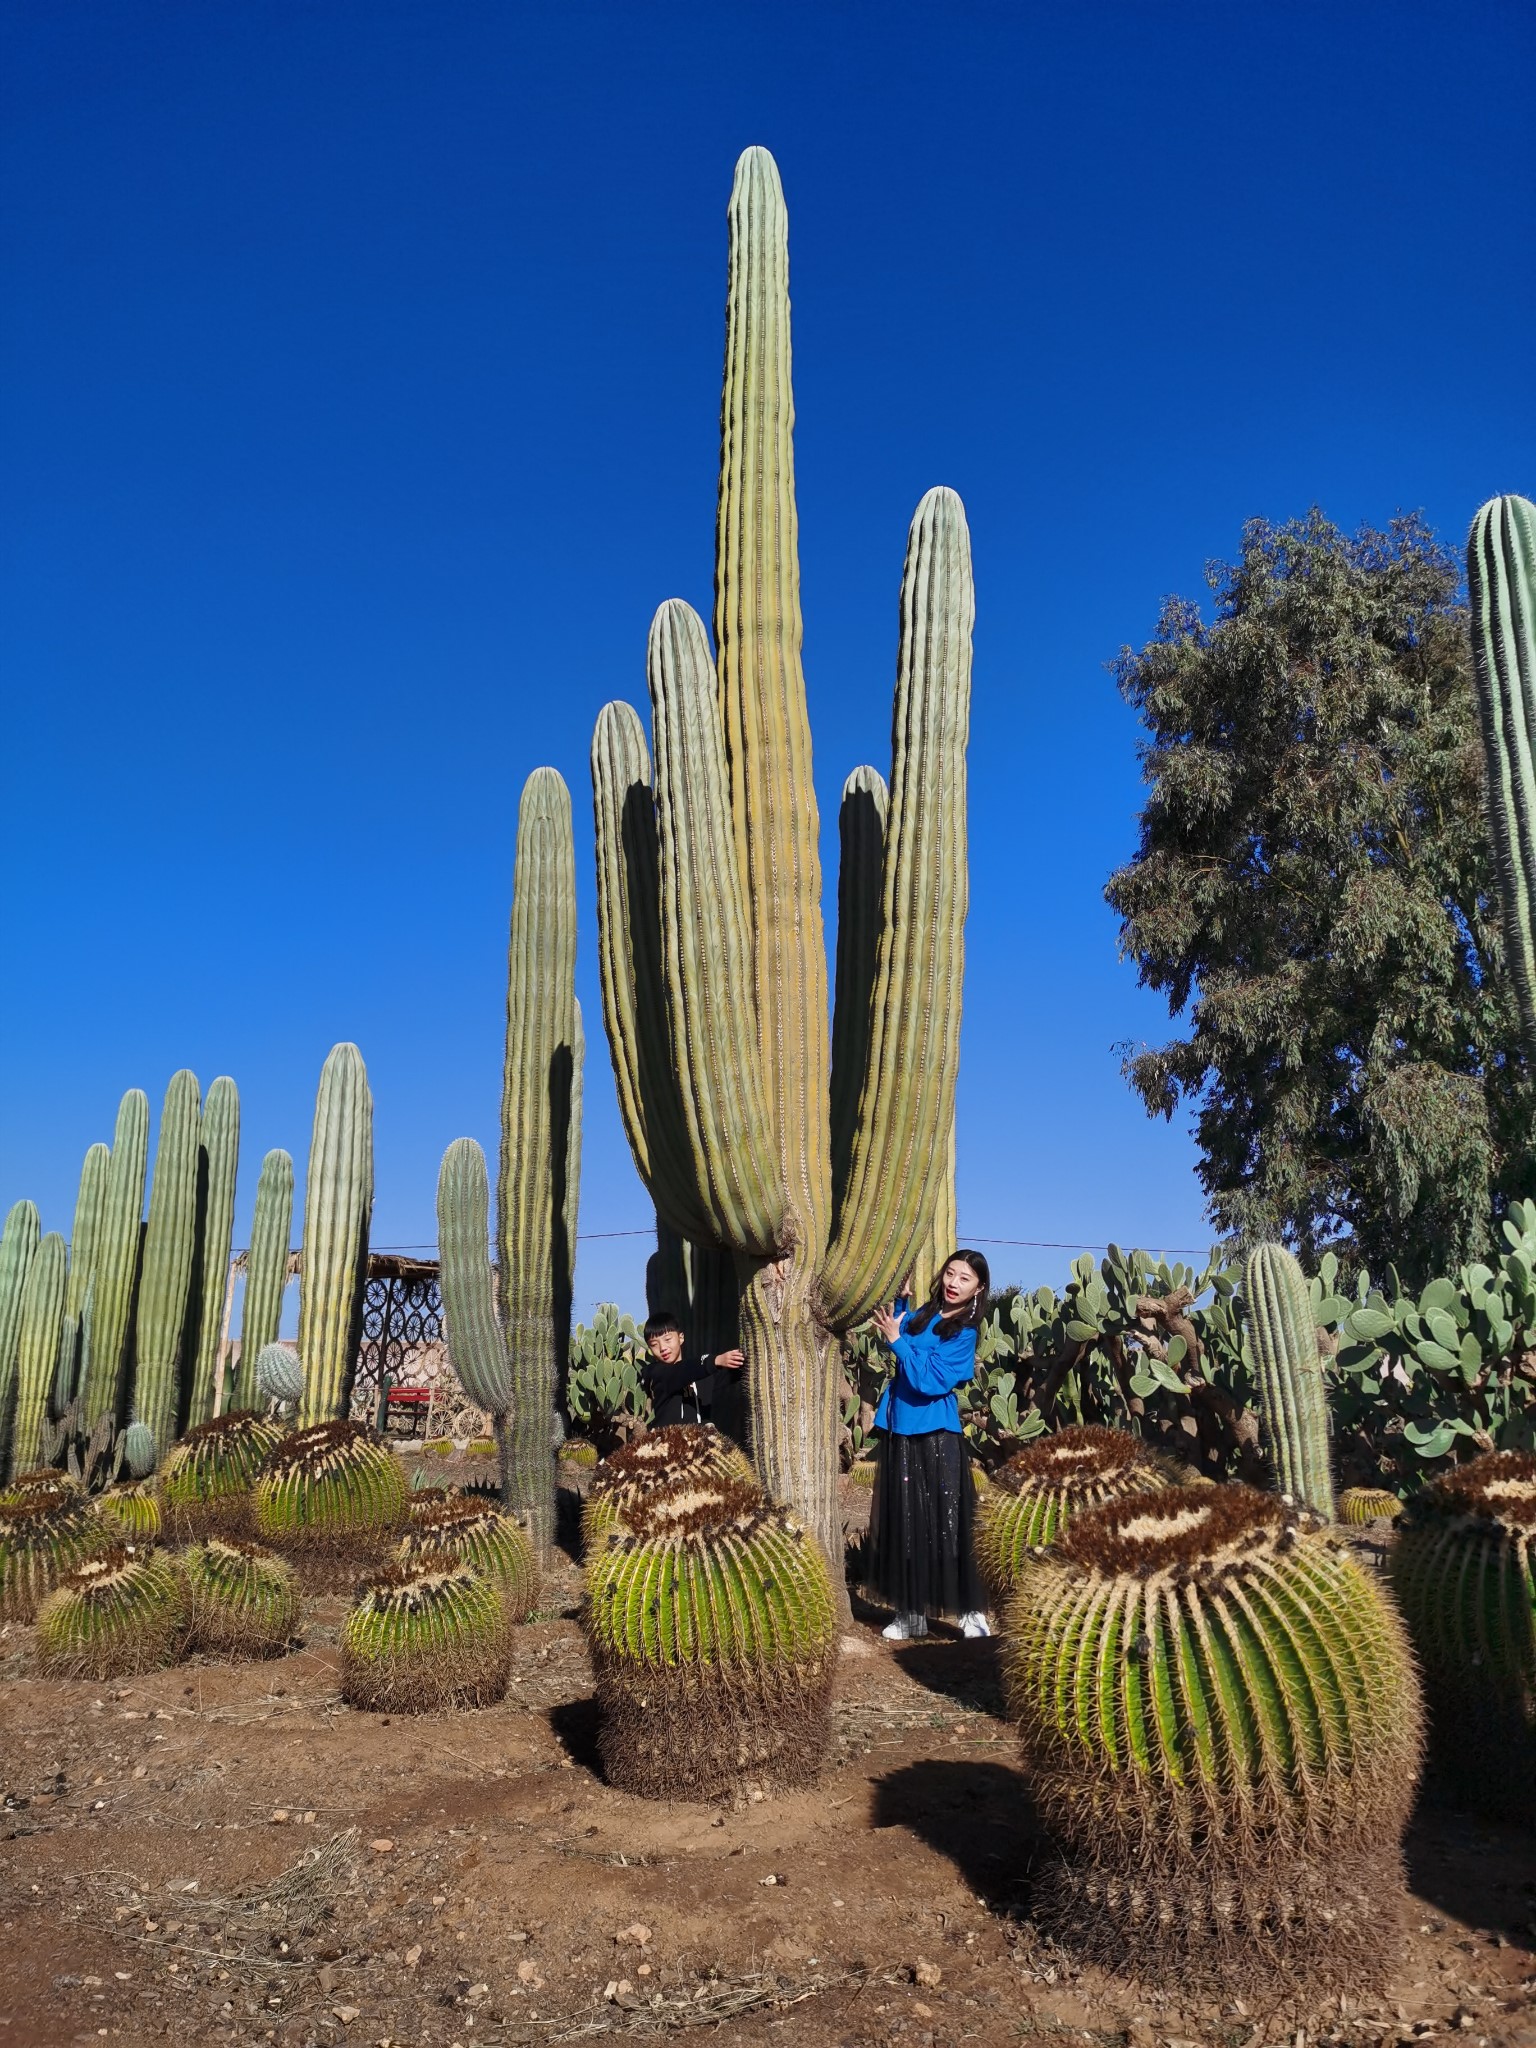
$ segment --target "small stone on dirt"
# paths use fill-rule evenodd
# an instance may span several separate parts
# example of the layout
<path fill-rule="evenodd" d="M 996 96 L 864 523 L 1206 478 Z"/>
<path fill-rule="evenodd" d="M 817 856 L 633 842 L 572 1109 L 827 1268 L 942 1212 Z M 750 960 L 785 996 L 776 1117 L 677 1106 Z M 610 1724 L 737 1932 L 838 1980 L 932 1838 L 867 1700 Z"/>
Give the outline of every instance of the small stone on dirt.
<path fill-rule="evenodd" d="M 616 1943 L 629 1943 L 644 1946 L 648 1944 L 652 1937 L 652 1929 L 640 1923 L 636 1922 L 620 1930 L 614 1937 Z"/>
<path fill-rule="evenodd" d="M 421 1943 L 411 1945 L 405 1952 L 403 1960 L 406 1967 L 414 1969 L 420 1960 L 422 1949 Z"/>
<path fill-rule="evenodd" d="M 361 2009 L 355 2006 L 347 2005 L 338 2005 L 332 2009 L 334 2016 L 345 2025 L 348 2025 L 361 2016 Z"/>
<path fill-rule="evenodd" d="M 392 1838 L 375 1838 L 369 1844 L 370 1850 L 375 1853 L 382 1854 L 391 1852 L 396 1847 Z"/>
<path fill-rule="evenodd" d="M 914 1968 L 914 1982 L 926 1988 L 935 1988 L 942 1982 L 942 1967 L 919 1957 Z"/>
<path fill-rule="evenodd" d="M 537 1964 L 532 1958 L 526 1958 L 517 1964 L 517 1975 L 520 1983 L 534 1989 L 543 1989 L 543 1980 Z"/>

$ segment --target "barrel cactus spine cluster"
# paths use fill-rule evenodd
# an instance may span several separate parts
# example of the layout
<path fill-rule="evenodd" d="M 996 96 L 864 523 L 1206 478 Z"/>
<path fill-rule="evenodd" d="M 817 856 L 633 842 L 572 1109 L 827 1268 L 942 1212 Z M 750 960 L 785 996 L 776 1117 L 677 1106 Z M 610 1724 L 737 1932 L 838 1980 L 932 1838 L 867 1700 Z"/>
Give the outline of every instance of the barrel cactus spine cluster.
<path fill-rule="evenodd" d="M 134 1676 L 176 1662 L 186 1645 L 187 1601 L 184 1583 L 173 1562 L 157 1551 L 125 1543 L 106 1548 L 77 1565 L 43 1603 L 36 1618 L 38 1667 L 47 1675 L 105 1680 Z"/>
<path fill-rule="evenodd" d="M 190 1430 L 169 1455 L 159 1473 L 162 1509 L 173 1540 L 192 1544 L 212 1535 L 247 1537 L 254 1534 L 254 1489 L 265 1462 L 283 1440 L 284 1429 L 259 1412 L 234 1409 Z"/>
<path fill-rule="evenodd" d="M 1090 1426 L 1069 1426 L 1024 1449 L 999 1469 L 978 1504 L 975 1541 L 977 1564 L 990 1591 L 1000 1602 L 1012 1591 L 1032 1549 L 1044 1547 L 1064 1534 L 1074 1516 L 1128 1494 L 1159 1492 L 1175 1482 L 1168 1463 L 1127 1433 Z"/>
<path fill-rule="evenodd" d="M 435 1498 L 425 1499 L 414 1493 L 409 1504 L 409 1525 L 399 1545 L 396 1561 L 405 1566 L 428 1556 L 449 1557 L 474 1569 L 498 1590 L 509 1622 L 528 1621 L 538 1605 L 539 1577 L 538 1558 L 530 1538 L 518 1522 L 481 1498 L 434 1489 Z"/>
<path fill-rule="evenodd" d="M 257 1538 L 294 1562 L 306 1586 L 318 1590 L 347 1585 L 360 1571 L 380 1562 L 406 1528 L 409 1492 L 397 1458 L 374 1431 L 358 1422 L 335 1420 L 300 1429 L 278 1442 L 263 1462 L 255 1483 L 254 1519 Z"/>
<path fill-rule="evenodd" d="M 653 1430 L 615 1452 L 598 1466 L 581 1513 L 585 1555 L 593 1556 L 610 1530 L 626 1522 L 650 1494 L 664 1489 L 685 1477 L 704 1479 L 736 1479 L 756 1484 L 754 1468 L 737 1445 L 709 1424 L 679 1424 Z"/>
<path fill-rule="evenodd" d="M 362 1587 L 342 1629 L 342 1693 L 352 1706 L 379 1713 L 406 1713 L 493 1705 L 505 1695 L 511 1671 L 510 1622 L 498 1587 L 468 1563 L 440 1552 L 430 1552 L 387 1566 Z"/>
<path fill-rule="evenodd" d="M 213 1536 L 185 1550 L 178 1560 L 188 1599 L 188 1649 L 210 1654 L 237 1657 L 265 1657 L 284 1653 L 299 1621 L 300 1594 L 297 1576 L 290 1564 L 262 1546 L 236 1538 Z"/>

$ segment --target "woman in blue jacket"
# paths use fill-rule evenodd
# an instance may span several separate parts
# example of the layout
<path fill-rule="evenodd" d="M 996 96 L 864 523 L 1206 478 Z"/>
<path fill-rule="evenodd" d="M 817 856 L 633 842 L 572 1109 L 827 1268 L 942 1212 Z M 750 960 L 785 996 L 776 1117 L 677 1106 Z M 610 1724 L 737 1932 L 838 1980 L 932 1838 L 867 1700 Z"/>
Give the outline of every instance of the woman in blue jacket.
<path fill-rule="evenodd" d="M 955 1614 L 965 1636 L 989 1635 L 980 1581 L 973 1560 L 974 1485 L 961 1430 L 956 1390 L 973 1378 L 978 1328 L 991 1280 L 986 1259 L 974 1250 L 958 1250 L 946 1261 L 927 1303 L 915 1310 L 881 1309 L 871 1321 L 893 1351 L 896 1369 L 878 1405 L 873 1426 L 882 1432 L 871 1513 L 871 1588 L 895 1610 L 895 1619 L 882 1632 L 893 1641 L 926 1635 L 929 1614 Z"/>

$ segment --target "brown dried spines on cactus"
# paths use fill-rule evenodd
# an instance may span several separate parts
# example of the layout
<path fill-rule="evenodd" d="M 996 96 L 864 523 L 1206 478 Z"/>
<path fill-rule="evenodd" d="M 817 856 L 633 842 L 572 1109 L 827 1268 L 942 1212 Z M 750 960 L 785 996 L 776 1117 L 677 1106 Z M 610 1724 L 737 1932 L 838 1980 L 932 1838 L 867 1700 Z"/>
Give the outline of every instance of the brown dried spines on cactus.
<path fill-rule="evenodd" d="M 753 1466 L 738 1446 L 709 1424 L 678 1424 L 651 1431 L 614 1453 L 597 1467 L 583 1511 L 583 1540 L 589 1550 L 616 1523 L 624 1521 L 648 1494 L 688 1474 L 717 1474 L 756 1482 Z"/>
<path fill-rule="evenodd" d="M 433 1553 L 454 1558 L 476 1569 L 499 1590 L 509 1622 L 525 1622 L 537 1608 L 539 1583 L 537 1556 L 527 1530 L 490 1500 L 436 1490 L 441 1497 L 423 1502 L 418 1493 L 410 1502 L 410 1525 L 399 1546 L 398 1561 L 407 1565 Z"/>
<path fill-rule="evenodd" d="M 185 1646 L 188 1606 L 182 1581 L 173 1564 L 159 1552 L 119 1543 L 78 1564 L 44 1602 L 37 1616 L 37 1650 L 39 1666 L 50 1677 L 88 1677 L 97 1681 L 140 1674 L 176 1661 Z"/>
<path fill-rule="evenodd" d="M 1071 1426 L 1023 1449 L 1001 1467 L 978 1503 L 975 1547 L 978 1566 L 995 1597 L 1002 1599 L 1012 1589 L 1027 1550 L 1056 1540 L 1073 1517 L 1126 1494 L 1152 1493 L 1177 1483 L 1168 1463 L 1127 1433 L 1093 1426 Z"/>
<path fill-rule="evenodd" d="M 306 1587 L 316 1591 L 346 1587 L 364 1569 L 378 1565 L 408 1524 L 408 1490 L 397 1459 L 377 1433 L 361 1423 L 340 1419 L 313 1425 L 284 1438 L 267 1459 L 256 1484 L 255 1534 L 293 1561 Z"/>
<path fill-rule="evenodd" d="M 1318 1517 L 1244 1486 L 1127 1496 L 1074 1519 L 1057 1544 L 1027 1556 L 1007 1612 L 1007 1681 L 1036 1804 L 1064 1862 L 1036 1903 L 1036 1920 L 1080 1954 L 1152 1978 L 1313 1995 L 1379 1979 L 1391 1958 L 1402 1835 L 1416 1780 L 1421 1729 L 1413 1661 L 1395 1609 L 1353 1559 L 1348 1543 Z"/>
<path fill-rule="evenodd" d="M 1365 1486 L 1345 1488 L 1339 1493 L 1337 1501 L 1338 1517 L 1341 1523 L 1352 1526 L 1364 1526 L 1379 1520 L 1395 1521 L 1401 1514 L 1404 1506 L 1398 1496 L 1382 1488 Z"/>
<path fill-rule="evenodd" d="M 436 1552 L 383 1569 L 362 1588 L 341 1632 L 343 1696 L 354 1706 L 377 1712 L 423 1712 L 494 1704 L 504 1696 L 510 1673 L 510 1627 L 498 1589 L 465 1562 Z"/>
<path fill-rule="evenodd" d="M 42 1500 L 51 1502 L 84 1498 L 84 1488 L 65 1471 L 52 1467 L 41 1467 L 15 1475 L 0 1492 L 0 1507 L 29 1503 Z"/>
<path fill-rule="evenodd" d="M 283 1426 L 252 1410 L 234 1410 L 193 1428 L 169 1452 L 159 1474 L 161 1505 L 170 1538 L 177 1543 L 196 1542 L 214 1534 L 248 1538 L 254 1531 L 254 1483 L 265 1460 L 283 1439 Z"/>
<path fill-rule="evenodd" d="M 120 1538 L 142 1545 L 152 1544 L 161 1535 L 162 1519 L 156 1484 L 152 1479 L 119 1483 L 96 1497 L 97 1512 Z"/>
<path fill-rule="evenodd" d="M 22 1501 L 0 1508 L 0 1622 L 32 1620 L 43 1600 L 76 1564 L 113 1544 L 113 1530 L 98 1517 L 93 1503 L 80 1493 L 57 1495 L 38 1489 Z"/>
<path fill-rule="evenodd" d="M 287 1647 L 299 1619 L 298 1579 L 288 1563 L 258 1544 L 215 1536 L 185 1552 L 180 1561 L 189 1604 L 189 1647 L 199 1651 L 236 1657 L 263 1657 L 281 1654 Z"/>

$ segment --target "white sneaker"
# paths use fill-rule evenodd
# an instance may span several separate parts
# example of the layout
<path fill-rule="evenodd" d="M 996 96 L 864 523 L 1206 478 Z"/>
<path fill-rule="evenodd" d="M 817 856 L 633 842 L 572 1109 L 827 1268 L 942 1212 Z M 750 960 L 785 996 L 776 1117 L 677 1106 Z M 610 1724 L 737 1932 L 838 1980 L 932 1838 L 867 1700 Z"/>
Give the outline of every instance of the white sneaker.
<path fill-rule="evenodd" d="M 989 1637 L 991 1633 L 990 1626 L 984 1613 L 980 1611 L 973 1611 L 960 1616 L 958 1625 L 963 1636 L 972 1639 Z"/>
<path fill-rule="evenodd" d="M 921 1613 L 900 1614 L 881 1631 L 885 1640 L 904 1641 L 927 1636 L 927 1618 Z"/>

